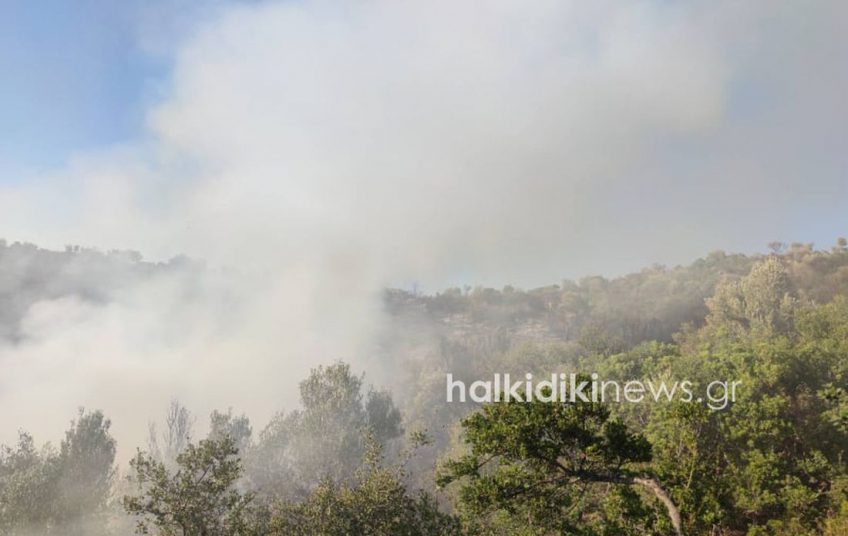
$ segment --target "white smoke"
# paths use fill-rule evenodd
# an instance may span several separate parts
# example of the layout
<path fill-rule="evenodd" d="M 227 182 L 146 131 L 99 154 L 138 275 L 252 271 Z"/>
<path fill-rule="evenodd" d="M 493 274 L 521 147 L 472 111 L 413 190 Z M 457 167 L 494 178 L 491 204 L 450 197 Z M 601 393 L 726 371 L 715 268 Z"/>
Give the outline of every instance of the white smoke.
<path fill-rule="evenodd" d="M 420 280 L 430 289 L 456 282 L 535 285 L 593 272 L 621 273 L 655 261 L 681 262 L 716 247 L 749 249 L 787 235 L 810 210 L 837 210 L 844 159 L 825 149 L 846 136 L 846 110 L 840 103 L 848 82 L 847 67 L 830 53 L 845 51 L 845 3 L 823 2 L 797 8 L 790 2 L 711 3 L 619 2 L 328 2 L 272 2 L 216 10 L 173 47 L 173 73 L 161 102 L 149 111 L 149 131 L 135 144 L 80 157 L 55 175 L 0 189 L 6 236 L 52 246 L 74 243 L 140 250 L 157 259 L 181 253 L 206 260 L 211 270 L 188 296 L 181 276 L 161 277 L 130 289 L 109 304 L 93 305 L 69 298 L 33 305 L 25 321 L 26 340 L 0 349 L 0 403 L 16 411 L 4 412 L 0 424 L 6 437 L 19 426 L 58 431 L 78 405 L 103 408 L 113 420 L 123 448 L 142 444 L 147 422 L 178 395 L 199 413 L 232 405 L 259 420 L 296 398 L 293 388 L 311 365 L 339 358 L 367 361 L 379 316 L 382 287 Z M 775 127 L 783 121 L 796 126 L 791 133 Z"/>

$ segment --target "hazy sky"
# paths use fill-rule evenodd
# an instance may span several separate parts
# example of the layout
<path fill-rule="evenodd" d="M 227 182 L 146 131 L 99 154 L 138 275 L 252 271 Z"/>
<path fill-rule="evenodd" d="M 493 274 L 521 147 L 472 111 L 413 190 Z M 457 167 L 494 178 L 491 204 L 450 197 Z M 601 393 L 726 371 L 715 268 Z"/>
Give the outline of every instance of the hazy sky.
<path fill-rule="evenodd" d="M 839 23 L 847 13 L 843 2 L 709 2 L 494 2 L 490 3 L 292 2 L 29 2 L 5 0 L 0 21 L 0 161 L 1 203 L 27 207 L 4 225 L 7 238 L 142 249 L 150 255 L 215 254 L 186 228 L 208 237 L 211 219 L 233 217 L 236 229 L 223 230 L 237 243 L 275 227 L 269 247 L 294 247 L 303 241 L 347 240 L 345 231 L 376 234 L 379 263 L 401 261 L 386 276 L 395 284 L 407 281 L 541 284 L 590 272 L 621 273 L 651 262 L 679 263 L 712 249 L 761 250 L 771 239 L 813 241 L 824 247 L 848 230 L 843 201 L 846 190 L 848 44 Z M 114 233 L 86 232 L 128 212 L 137 221 L 110 223 Z M 128 205 L 117 210 L 90 206 L 93 197 Z"/>
<path fill-rule="evenodd" d="M 848 110 L 847 3 L 842 1 L 570 2 L 559 0 L 477 2 L 372 0 L 226 3 L 221 1 L 40 2 L 3 0 L 0 27 L 0 210 L 5 238 L 59 248 L 66 244 L 138 250 L 154 260 L 182 253 L 208 260 L 212 274 L 188 294 L 180 277 L 159 279 L 125 291 L 109 304 L 88 303 L 72 296 L 34 304 L 23 322 L 26 337 L 19 343 L 0 343 L 0 405 L 16 409 L 0 417 L 0 441 L 21 426 L 56 435 L 78 405 L 102 408 L 114 417 L 121 445 L 142 445 L 147 423 L 177 395 L 202 415 L 212 408 L 235 407 L 260 420 L 294 399 L 296 381 L 317 363 L 368 356 L 380 323 L 380 289 L 420 281 L 428 291 L 456 283 L 535 286 L 589 274 L 621 274 L 653 263 L 686 263 L 712 250 L 761 251 L 769 241 L 813 241 L 825 248 L 848 231 Z"/>

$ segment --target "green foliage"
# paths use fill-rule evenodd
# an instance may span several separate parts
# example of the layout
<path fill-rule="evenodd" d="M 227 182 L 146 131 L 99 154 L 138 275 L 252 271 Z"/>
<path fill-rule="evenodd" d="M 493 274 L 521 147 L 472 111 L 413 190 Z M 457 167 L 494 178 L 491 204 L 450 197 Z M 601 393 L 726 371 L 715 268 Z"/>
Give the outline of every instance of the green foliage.
<path fill-rule="evenodd" d="M 403 467 L 386 464 L 364 438 L 369 435 L 394 461 L 401 431 L 400 413 L 389 393 L 369 389 L 343 362 L 316 369 L 301 383 L 301 408 L 277 415 L 256 439 L 246 416 L 214 412 L 207 441 L 190 445 L 193 420 L 187 409 L 174 402 L 160 434 L 152 429 L 150 451 L 133 459 L 135 493 L 123 505 L 140 518 L 139 530 L 168 535 L 482 534 L 658 535 L 674 533 L 671 506 L 679 512 L 682 532 L 690 536 L 842 536 L 848 533 L 848 251 L 843 240 L 826 252 L 805 244 L 775 245 L 773 256 L 712 254 L 686 267 L 654 267 L 619 278 L 592 277 L 531 290 L 452 289 L 434 296 L 389 291 L 385 301 L 391 324 L 382 346 L 398 363 L 405 426 L 434 430 L 433 441 Z M 126 534 L 114 527 L 114 442 L 109 435 L 109 421 L 98 412 L 80 414 L 58 447 L 37 447 L 32 437 L 22 432 L 16 445 L 0 448 L 0 534 L 13 536 Z M 444 404 L 444 371 L 466 380 L 487 378 L 495 372 L 546 374 L 577 371 L 598 372 L 603 379 L 690 380 L 699 392 L 713 379 L 742 381 L 736 401 L 721 411 L 683 402 L 620 405 L 515 403 L 486 406 Z M 0 249 L 0 263 L 15 281 L 45 281 L 62 273 L 67 262 L 103 275 L 126 269 L 134 279 L 160 270 L 134 256 L 107 255 L 76 249 L 60 254 L 18 244 Z M 27 306 L 42 297 L 13 289 L 23 297 L 0 309 L 0 336 L 14 337 Z M 408 491 L 430 485 L 435 457 L 450 453 L 438 475 L 460 518 L 445 515 L 432 495 Z M 120 278 L 108 278 L 104 287 L 83 279 L 54 285 L 55 291 L 106 301 Z M 461 420 L 466 444 L 451 443 Z"/>
<path fill-rule="evenodd" d="M 755 335 L 767 333 L 782 333 L 791 329 L 793 309 L 797 303 L 789 276 L 782 260 L 776 256 L 770 256 L 753 266 L 750 273 L 741 279 L 726 278 L 717 287 L 712 297 L 706 301 L 709 311 L 706 323 L 718 329 L 723 328 L 730 334 L 736 336 L 748 333 Z"/>
<path fill-rule="evenodd" d="M 848 449 L 848 304 L 842 295 L 825 304 L 814 304 L 808 296 L 825 288 L 805 277 L 808 260 L 828 261 L 827 271 L 845 261 L 844 252 L 820 254 L 794 246 L 785 257 L 767 256 L 747 273 L 725 278 L 709 301 L 704 326 L 687 328 L 676 338 L 679 344 L 643 343 L 618 353 L 584 344 L 592 352 L 579 359 L 578 367 L 599 372 L 603 378 L 689 380 L 699 392 L 712 380 L 741 381 L 736 401 L 722 411 L 712 411 L 702 405 L 682 402 L 618 406 L 609 409 L 651 442 L 652 461 L 621 466 L 632 474 L 632 466 L 656 476 L 680 511 L 683 533 L 735 535 L 833 534 L 844 523 L 843 496 L 833 491 L 846 476 L 845 454 Z M 450 462 L 446 481 L 462 480 L 458 501 L 468 525 L 495 533 L 653 533 L 668 529 L 668 517 L 633 486 L 586 484 L 577 493 L 553 480 L 550 449 L 559 448 L 551 431 L 563 425 L 554 410 L 542 418 L 531 405 L 518 404 L 515 410 L 504 404 L 498 409 L 486 407 L 465 421 L 466 438 L 473 446 L 470 453 Z M 570 459 L 597 462 L 598 446 L 575 438 Z M 574 370 L 574 359 L 564 354 L 560 367 Z M 546 361 L 541 368 L 563 370 Z M 632 493 L 642 502 L 631 503 Z"/>
<path fill-rule="evenodd" d="M 35 448 L 32 437 L 21 431 L 16 448 L 4 446 L 0 461 L 0 533 L 5 534 L 16 534 L 30 529 L 48 532 L 52 524 L 52 505 L 55 501 L 56 455 L 47 448 L 40 452 Z"/>
<path fill-rule="evenodd" d="M 138 517 L 136 532 L 140 534 L 149 534 L 154 527 L 161 536 L 244 536 L 259 534 L 254 520 L 255 512 L 251 507 L 254 495 L 240 492 L 235 485 L 242 471 L 233 439 L 227 436 L 221 440 L 207 439 L 196 445 L 190 444 L 178 455 L 176 472 L 172 474 L 164 463 L 140 451 L 130 463 L 134 473 L 130 478 L 137 486 L 138 494 L 125 496 L 123 500 L 124 507 L 128 513 Z"/>
<path fill-rule="evenodd" d="M 100 411 L 87 412 L 81 411 L 66 433 L 58 452 L 47 446 L 39 451 L 35 447 L 32 437 L 25 433 L 20 433 L 17 447 L 3 447 L 0 453 L 0 534 L 59 534 L 71 536 L 101 534 L 105 532 L 107 508 L 114 476 L 115 441 L 109 434 L 110 422 Z"/>
<path fill-rule="evenodd" d="M 235 447 L 239 453 L 243 453 L 249 449 L 252 445 L 252 428 L 248 417 L 244 415 L 234 416 L 231 408 L 225 413 L 216 410 L 211 413 L 210 420 L 210 429 L 208 435 L 208 439 L 219 441 L 228 437 L 232 439 Z"/>
<path fill-rule="evenodd" d="M 845 453 L 848 448 L 848 438 L 844 424 L 848 321 L 848 304 L 840 298 L 827 305 L 802 304 L 788 298 L 785 268 L 775 259 L 768 259 L 732 288 L 739 290 L 732 315 L 726 312 L 732 308 L 717 308 L 718 299 L 713 300 L 707 326 L 684 340 L 685 353 L 677 360 L 667 364 L 670 374 L 706 382 L 710 378 L 731 378 L 743 381 L 736 403 L 723 412 L 709 412 L 690 404 L 653 411 L 646 434 L 655 446 L 655 466 L 683 511 L 688 532 L 698 534 L 720 529 L 731 533 L 770 534 L 805 534 L 820 530 L 821 524 L 839 505 L 828 491 L 845 473 Z"/>
<path fill-rule="evenodd" d="M 459 481 L 459 506 L 465 522 L 476 531 L 483 533 L 514 530 L 513 520 L 521 520 L 523 534 L 612 534 L 617 530 L 624 534 L 648 530 L 661 530 L 656 513 L 631 492 L 619 490 L 606 501 L 595 501 L 592 493 L 651 480 L 639 471 L 651 458 L 651 447 L 642 435 L 630 432 L 622 422 L 609 419 L 609 410 L 600 404 L 588 402 L 558 403 L 511 401 L 486 405 L 463 421 L 465 440 L 469 447 L 467 455 L 444 462 L 437 481 L 443 486 Z M 615 514 L 611 521 L 605 517 L 610 513 Z M 623 519 L 617 514 L 627 513 Z"/>
<path fill-rule="evenodd" d="M 288 502 L 279 505 L 271 520 L 271 534 L 283 536 L 344 536 L 353 534 L 367 536 L 447 536 L 460 534 L 458 519 L 440 512 L 434 498 L 423 492 L 412 494 L 407 491 L 404 481 L 405 474 L 400 466 L 384 467 L 379 446 L 373 443 L 361 467 L 357 470 L 354 480 L 348 484 L 339 484 L 325 478 L 302 502 Z"/>
<path fill-rule="evenodd" d="M 80 410 L 79 416 L 61 443 L 58 460 L 57 500 L 58 504 L 55 510 L 56 524 L 62 526 L 66 534 L 86 534 L 90 532 L 83 527 L 74 529 L 74 524 L 91 513 L 102 513 L 106 506 L 115 475 L 114 462 L 116 450 L 116 441 L 109 435 L 110 422 L 100 411 L 87 413 Z"/>
<path fill-rule="evenodd" d="M 369 433 L 382 445 L 402 434 L 399 410 L 395 407 L 388 393 L 374 390 L 363 392 L 363 379 L 352 374 L 349 365 L 340 362 L 327 367 L 316 368 L 300 385 L 302 409 L 286 414 L 278 414 L 261 434 L 257 447 L 247 452 L 248 476 L 253 485 L 264 495 L 289 499 L 305 495 L 322 479 L 338 482 L 350 481 L 367 447 L 363 439 Z"/>

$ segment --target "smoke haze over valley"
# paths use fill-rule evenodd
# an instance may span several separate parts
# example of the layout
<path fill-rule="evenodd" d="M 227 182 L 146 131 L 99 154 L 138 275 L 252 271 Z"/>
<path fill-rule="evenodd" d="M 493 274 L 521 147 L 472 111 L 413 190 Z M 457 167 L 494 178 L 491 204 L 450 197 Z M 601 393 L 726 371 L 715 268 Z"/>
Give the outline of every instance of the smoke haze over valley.
<path fill-rule="evenodd" d="M 270 2 L 212 7 L 178 38 L 165 38 L 141 26 L 143 44 L 171 57 L 173 70 L 146 114 L 148 127 L 138 141 L 74 156 L 66 167 L 0 186 L 4 236 L 58 249 L 69 243 L 139 251 L 162 260 L 181 254 L 204 260 L 209 268 L 197 279 L 177 273 L 115 283 L 110 299 L 93 306 L 68 296 L 36 303 L 22 321 L 27 339 L 2 351 L 7 370 L 2 402 L 17 407 L 7 431 L 26 421 L 63 420 L 41 394 L 57 397 L 56 403 L 137 407 L 140 400 L 163 402 L 177 390 L 199 400 L 238 373 L 243 385 L 220 402 L 242 406 L 249 398 L 287 401 L 285 377 L 298 378 L 315 362 L 370 353 L 383 288 L 418 283 L 432 292 L 454 284 L 538 286 L 589 274 L 619 275 L 651 264 L 687 262 L 711 249 L 759 250 L 772 239 L 833 241 L 839 231 L 822 231 L 815 222 L 826 215 L 844 224 L 845 152 L 826 150 L 847 137 L 845 107 L 837 104 L 846 81 L 845 36 L 835 26 L 846 15 L 842 2 L 824 2 L 802 7 L 789 3 L 690 3 L 540 2 L 531 8 L 520 2 L 497 2 L 483 12 L 470 6 L 367 2 L 355 4 Z M 108 404 L 91 398 L 91 382 L 114 385 Z M 817 39 L 797 39 L 802 28 L 816 28 Z"/>
<path fill-rule="evenodd" d="M 175 398 L 199 416 L 195 436 L 205 435 L 207 414 L 229 408 L 259 424 L 302 405 L 298 384 L 316 367 L 344 360 L 379 388 L 391 390 L 407 420 L 436 427 L 438 449 L 449 443 L 446 409 L 422 410 L 442 387 L 436 374 L 451 370 L 472 378 L 483 355 L 510 356 L 527 345 L 556 347 L 575 364 L 603 338 L 601 354 L 611 355 L 650 340 L 671 344 L 709 324 L 709 300 L 724 279 L 741 280 L 769 258 L 767 244 L 776 240 L 795 245 L 776 247 L 798 301 L 825 304 L 848 289 L 844 245 L 831 246 L 848 231 L 848 107 L 844 104 L 848 81 L 848 3 L 835 1 L 594 2 L 498 0 L 491 2 L 170 1 L 132 1 L 81 33 L 83 43 L 120 40 L 129 60 L 157 66 L 135 76 L 143 90 L 131 98 L 135 126 L 107 141 L 97 140 L 44 160 L 17 149 L 23 130 L 9 108 L 0 154 L 0 408 L 0 444 L 13 444 L 20 428 L 57 445 L 76 408 L 101 409 L 112 419 L 120 464 L 148 442 L 148 423 L 158 421 Z M 116 114 L 92 83 L 65 87 L 66 108 L 102 100 L 102 115 Z M 31 62 L 6 60 L 10 80 L 27 80 L 46 53 Z M 118 68 L 97 56 L 104 66 L 79 65 L 79 78 Z M 32 140 L 37 146 L 39 115 L 32 113 Z M 63 33 L 44 27 L 45 39 L 64 40 Z M 97 10 L 94 3 L 80 7 L 86 20 Z M 58 96 L 38 106 L 63 107 Z"/>

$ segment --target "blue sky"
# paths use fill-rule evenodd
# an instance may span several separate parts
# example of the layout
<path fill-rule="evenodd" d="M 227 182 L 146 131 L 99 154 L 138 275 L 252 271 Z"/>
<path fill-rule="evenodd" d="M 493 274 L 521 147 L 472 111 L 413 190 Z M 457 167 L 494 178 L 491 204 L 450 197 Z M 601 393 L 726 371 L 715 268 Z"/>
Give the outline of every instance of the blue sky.
<path fill-rule="evenodd" d="M 134 1 L 85 0 L 72 2 L 61 0 L 3 0 L 0 21 L 0 70 L 3 74 L 0 98 L 0 181 L 17 181 L 24 174 L 56 168 L 74 153 L 130 139 L 137 135 L 143 125 L 145 103 L 154 96 L 155 80 L 161 79 L 166 70 L 165 58 L 146 53 L 137 45 L 139 5 Z"/>

